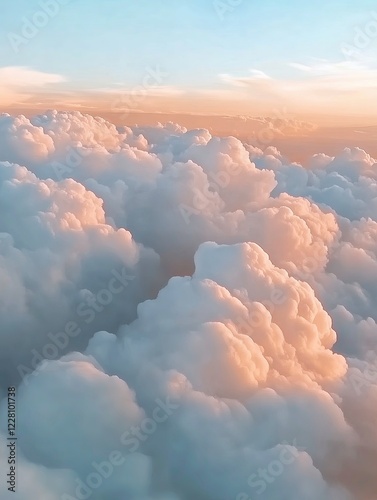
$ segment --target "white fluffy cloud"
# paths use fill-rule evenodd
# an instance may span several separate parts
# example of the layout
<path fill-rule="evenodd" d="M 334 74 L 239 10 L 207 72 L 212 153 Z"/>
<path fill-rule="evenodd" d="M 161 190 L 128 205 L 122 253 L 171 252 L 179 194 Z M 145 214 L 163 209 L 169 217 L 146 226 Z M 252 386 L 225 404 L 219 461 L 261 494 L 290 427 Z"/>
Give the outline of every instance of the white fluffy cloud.
<path fill-rule="evenodd" d="M 50 111 L 30 119 L 0 115 L 0 308 L 1 396 L 10 383 L 18 386 L 18 499 L 78 500 L 82 498 L 121 500 L 246 500 L 257 497 L 263 500 L 370 500 L 376 496 L 377 440 L 374 425 L 377 390 L 377 262 L 376 161 L 361 149 L 347 149 L 335 159 L 318 153 L 308 165 L 288 164 L 273 146 L 262 151 L 235 138 L 215 138 L 206 130 L 188 130 L 175 124 L 153 127 L 116 127 L 102 119 L 80 114 Z M 2 399 L 0 413 L 4 416 L 6 401 Z M 2 445 L 0 462 L 7 460 Z"/>

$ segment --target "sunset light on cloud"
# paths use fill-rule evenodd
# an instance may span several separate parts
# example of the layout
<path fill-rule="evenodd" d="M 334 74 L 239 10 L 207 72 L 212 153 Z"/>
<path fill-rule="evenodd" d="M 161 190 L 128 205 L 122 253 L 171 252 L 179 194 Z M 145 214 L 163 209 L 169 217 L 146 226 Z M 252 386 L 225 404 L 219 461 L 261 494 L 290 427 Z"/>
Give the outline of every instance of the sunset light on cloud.
<path fill-rule="evenodd" d="M 377 116 L 377 5 L 375 0 L 321 0 L 313 4 L 295 0 L 166 0 L 162 2 L 118 0 L 17 0 L 4 6 L 0 26 L 0 500 L 376 500 L 377 496 Z"/>

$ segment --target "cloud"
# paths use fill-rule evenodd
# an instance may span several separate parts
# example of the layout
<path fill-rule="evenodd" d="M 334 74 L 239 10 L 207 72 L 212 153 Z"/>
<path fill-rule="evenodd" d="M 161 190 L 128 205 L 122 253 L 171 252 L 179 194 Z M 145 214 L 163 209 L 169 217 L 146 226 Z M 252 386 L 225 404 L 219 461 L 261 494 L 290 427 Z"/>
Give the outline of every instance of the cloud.
<path fill-rule="evenodd" d="M 223 82 L 256 99 L 268 102 L 275 106 L 282 106 L 278 103 L 284 102 L 291 112 L 301 115 L 313 116 L 320 111 L 326 109 L 327 114 L 339 115 L 347 100 L 347 111 L 349 115 L 362 116 L 365 112 L 365 106 L 372 107 L 372 113 L 377 111 L 372 105 L 376 100 L 376 92 L 375 83 L 377 75 L 376 67 L 364 63 L 348 61 L 336 62 L 322 60 L 306 64 L 291 62 L 288 66 L 294 70 L 288 78 L 280 79 L 273 78 L 260 71 L 252 70 L 248 76 L 219 75 Z"/>
<path fill-rule="evenodd" d="M 377 440 L 374 428 L 377 387 L 377 225 L 376 160 L 361 148 L 348 148 L 333 158 L 318 152 L 305 166 L 287 161 L 274 146 L 261 150 L 234 137 L 215 137 L 206 129 L 189 130 L 174 123 L 152 127 L 115 126 L 104 119 L 76 113 L 51 111 L 31 117 L 0 115 L 0 307 L 1 396 L 10 384 L 17 385 L 19 500 L 41 497 L 62 500 L 74 498 L 156 500 L 246 500 L 257 496 L 264 500 L 370 500 L 376 493 Z M 6 422 L 6 398 L 0 402 L 1 422 Z M 5 446 L 0 447 L 2 470 L 7 468 Z M 284 121 L 285 127 L 300 127 L 299 122 Z M 0 426 L 0 439 L 4 442 L 7 428 Z"/>
<path fill-rule="evenodd" d="M 56 74 L 46 73 L 22 66 L 9 66 L 0 68 L 0 91 L 1 99 L 0 103 L 8 106 L 28 98 L 35 89 L 45 88 L 48 86 L 65 82 L 66 80 L 63 76 Z"/>
<path fill-rule="evenodd" d="M 0 68 L 0 77 L 3 85 L 21 87 L 40 87 L 49 84 L 65 82 L 65 78 L 60 75 L 47 73 L 34 70 L 27 67 L 12 66 L 8 67 L 4 67 Z"/>
<path fill-rule="evenodd" d="M 251 82 L 257 82 L 260 80 L 272 80 L 270 76 L 268 76 L 265 72 L 255 69 L 249 70 L 250 76 L 243 78 L 235 78 L 228 74 L 223 74 L 219 75 L 221 80 L 225 82 L 233 85 L 246 86 Z"/>
<path fill-rule="evenodd" d="M 294 63 L 290 63 L 291 67 L 314 77 L 317 77 L 314 83 L 322 88 L 328 88 L 328 90 L 335 90 L 344 91 L 357 89 L 362 90 L 375 89 L 375 81 L 377 73 L 377 69 L 368 66 L 359 62 L 343 61 L 344 62 L 331 63 L 327 61 L 323 61 L 315 64 L 309 65 Z"/>
<path fill-rule="evenodd" d="M 139 92 L 152 97 L 157 96 L 184 95 L 185 91 L 176 87 L 164 85 L 153 85 L 152 87 L 139 90 Z M 97 92 L 111 95 L 115 98 L 119 95 L 130 96 L 134 95 L 138 90 L 138 88 L 133 89 L 122 84 L 120 84 L 117 86 L 94 89 L 93 92 Z"/>

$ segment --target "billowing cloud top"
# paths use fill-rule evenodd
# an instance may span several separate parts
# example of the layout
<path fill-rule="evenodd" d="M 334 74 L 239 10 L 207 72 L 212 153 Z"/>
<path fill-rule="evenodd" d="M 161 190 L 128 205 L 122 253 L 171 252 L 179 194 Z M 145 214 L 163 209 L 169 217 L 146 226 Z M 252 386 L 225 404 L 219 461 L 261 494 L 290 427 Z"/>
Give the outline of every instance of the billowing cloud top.
<path fill-rule="evenodd" d="M 362 149 L 346 149 L 336 158 L 317 153 L 306 166 L 288 163 L 274 146 L 263 150 L 232 137 L 215 138 L 206 130 L 189 130 L 174 124 L 152 127 L 120 127 L 87 115 L 50 111 L 35 117 L 0 115 L 0 315 L 1 397 L 10 384 L 17 386 L 18 439 L 18 500 L 126 499 L 143 500 L 373 500 L 376 496 L 377 436 L 374 425 L 377 400 L 377 218 L 376 161 Z M 5 398 L 1 404 L 0 463 L 6 468 Z M 1 484 L 0 496 L 7 499 L 7 485 Z"/>

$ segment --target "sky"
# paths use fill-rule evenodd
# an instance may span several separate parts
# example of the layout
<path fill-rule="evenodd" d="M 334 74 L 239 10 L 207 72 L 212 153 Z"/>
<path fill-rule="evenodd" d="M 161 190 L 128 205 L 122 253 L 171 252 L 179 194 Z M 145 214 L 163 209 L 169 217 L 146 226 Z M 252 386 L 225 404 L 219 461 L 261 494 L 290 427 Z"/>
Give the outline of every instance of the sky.
<path fill-rule="evenodd" d="M 290 113 L 306 119 L 332 115 L 342 121 L 346 118 L 355 119 L 358 124 L 375 124 L 377 68 L 375 54 L 377 50 L 377 5 L 375 0 L 330 0 L 313 2 L 266 0 L 166 0 L 162 1 L 96 0 L 16 0 L 8 5 L 0 20 L 0 48 L 1 106 L 31 107 L 47 105 L 51 102 L 71 107 L 116 108 L 119 95 L 126 96 L 133 92 L 136 98 L 126 106 L 136 111 L 240 115 L 270 115 L 276 107 L 286 106 Z M 43 5 L 50 5 L 50 14 L 41 14 Z"/>

